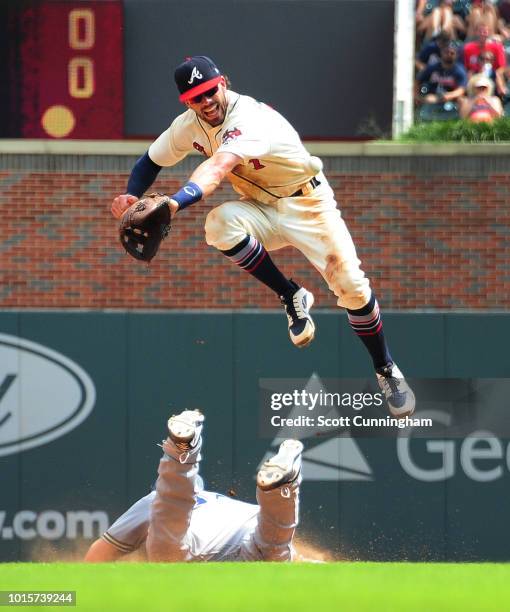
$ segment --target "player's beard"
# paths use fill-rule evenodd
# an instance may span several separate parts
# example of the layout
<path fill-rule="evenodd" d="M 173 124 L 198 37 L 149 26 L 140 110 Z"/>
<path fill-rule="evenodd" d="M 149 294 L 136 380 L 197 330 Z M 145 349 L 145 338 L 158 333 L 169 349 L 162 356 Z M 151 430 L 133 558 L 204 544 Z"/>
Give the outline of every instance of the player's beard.
<path fill-rule="evenodd" d="M 221 95 L 218 93 L 211 99 L 212 103 L 201 109 L 197 114 L 206 122 L 213 127 L 221 125 L 225 118 L 228 103 L 225 94 Z M 205 111 L 209 108 L 209 112 Z"/>
<path fill-rule="evenodd" d="M 218 103 L 215 103 L 215 107 L 211 112 L 207 113 L 203 110 L 200 116 L 203 120 L 213 127 L 220 125 L 223 121 L 225 116 L 225 112 Z"/>

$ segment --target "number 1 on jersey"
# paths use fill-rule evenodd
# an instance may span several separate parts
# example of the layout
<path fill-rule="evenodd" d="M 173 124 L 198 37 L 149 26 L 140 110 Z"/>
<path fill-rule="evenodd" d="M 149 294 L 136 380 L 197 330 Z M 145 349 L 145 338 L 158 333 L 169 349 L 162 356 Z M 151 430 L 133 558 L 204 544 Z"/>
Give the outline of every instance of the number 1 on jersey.
<path fill-rule="evenodd" d="M 256 159 L 250 159 L 249 162 L 250 163 L 252 164 L 254 169 L 257 170 L 259 170 L 265 167 L 265 165 L 261 164 L 260 160 L 255 158 Z"/>

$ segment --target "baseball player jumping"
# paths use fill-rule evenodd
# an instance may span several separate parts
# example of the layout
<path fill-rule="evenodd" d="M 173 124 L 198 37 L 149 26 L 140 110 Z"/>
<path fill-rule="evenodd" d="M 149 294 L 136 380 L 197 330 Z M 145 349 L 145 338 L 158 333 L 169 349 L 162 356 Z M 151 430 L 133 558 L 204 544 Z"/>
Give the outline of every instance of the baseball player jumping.
<path fill-rule="evenodd" d="M 135 503 L 89 548 L 84 561 L 93 562 L 113 561 L 139 548 L 145 548 L 148 560 L 156 562 L 200 561 L 290 561 L 296 558 L 293 539 L 299 516 L 299 487 L 301 480 L 301 454 L 304 446 L 298 440 L 285 440 L 274 457 L 263 464 L 257 476 L 257 505 L 243 502 L 212 492 L 205 491 L 199 473 L 199 464 L 201 457 L 203 415 L 197 411 L 186 410 L 168 420 L 169 437 L 162 443 L 164 453 L 159 463 L 158 476 L 155 490 Z"/>
<path fill-rule="evenodd" d="M 349 323 L 371 355 L 379 384 L 393 416 L 404 417 L 414 413 L 415 397 L 389 351 L 384 335 L 379 305 L 360 264 L 353 241 L 337 207 L 333 192 L 322 171 L 322 162 L 307 152 L 297 133 L 284 117 L 267 105 L 228 89 L 226 80 L 212 60 L 204 56 L 193 56 L 175 69 L 175 78 L 181 101 L 187 108 L 151 145 L 147 152 L 136 162 L 129 178 L 126 193 L 115 198 L 110 209 L 117 219 L 145 193 L 163 167 L 175 165 L 193 150 L 207 157 L 195 170 L 186 184 L 170 197 L 169 206 L 172 216 L 211 194 L 226 177 L 240 197 L 214 208 L 207 214 L 205 229 L 207 243 L 217 248 L 235 264 L 272 289 L 280 299 L 286 311 L 290 338 L 295 346 L 304 347 L 314 339 L 315 327 L 310 311 L 314 300 L 312 293 L 283 275 L 269 256 L 269 252 L 290 245 L 301 251 L 321 274 L 338 299 L 338 305 L 347 309 Z"/>

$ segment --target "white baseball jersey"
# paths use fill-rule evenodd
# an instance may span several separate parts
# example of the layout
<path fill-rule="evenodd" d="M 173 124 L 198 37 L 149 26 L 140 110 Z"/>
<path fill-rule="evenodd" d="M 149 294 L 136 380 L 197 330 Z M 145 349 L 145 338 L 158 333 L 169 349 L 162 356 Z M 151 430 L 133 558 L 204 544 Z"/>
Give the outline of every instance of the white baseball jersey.
<path fill-rule="evenodd" d="M 248 541 L 256 526 L 260 507 L 256 505 L 238 501 L 217 493 L 202 490 L 197 496 L 190 523 L 190 552 L 195 559 L 201 561 L 222 561 L 238 559 L 243 542 Z M 157 492 L 153 491 L 136 502 L 122 515 L 118 518 L 102 537 L 106 541 L 125 553 L 136 549 L 146 540 L 150 519 L 150 508 Z"/>
<path fill-rule="evenodd" d="M 268 204 L 274 203 L 277 199 L 290 196 L 317 174 L 323 168 L 320 160 L 310 155 L 303 145 L 297 132 L 283 116 L 269 106 L 250 97 L 226 90 L 228 105 L 224 121 L 220 126 L 213 127 L 201 119 L 190 109 L 178 116 L 171 125 L 149 148 L 149 156 L 157 164 L 163 166 L 173 166 L 194 150 L 208 157 L 217 152 L 228 152 L 240 157 L 240 162 L 228 176 L 234 190 L 242 196 Z"/>

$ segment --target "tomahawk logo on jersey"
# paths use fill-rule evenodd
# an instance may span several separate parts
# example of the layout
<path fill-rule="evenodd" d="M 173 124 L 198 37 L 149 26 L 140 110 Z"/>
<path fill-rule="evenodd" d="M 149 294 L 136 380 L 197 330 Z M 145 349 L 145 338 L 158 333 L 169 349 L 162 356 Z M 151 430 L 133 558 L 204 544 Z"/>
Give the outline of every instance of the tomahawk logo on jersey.
<path fill-rule="evenodd" d="M 225 131 L 225 132 L 222 138 L 222 144 L 225 144 L 231 140 L 232 140 L 237 137 L 242 135 L 242 133 L 239 129 L 235 128 L 234 129 Z"/>

